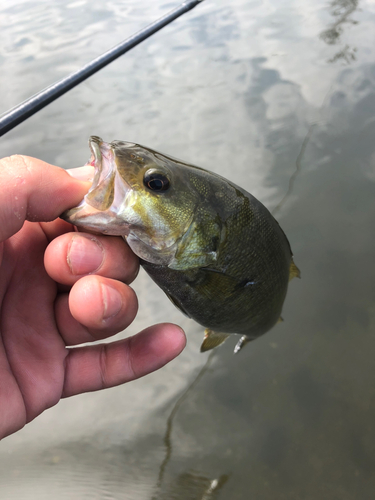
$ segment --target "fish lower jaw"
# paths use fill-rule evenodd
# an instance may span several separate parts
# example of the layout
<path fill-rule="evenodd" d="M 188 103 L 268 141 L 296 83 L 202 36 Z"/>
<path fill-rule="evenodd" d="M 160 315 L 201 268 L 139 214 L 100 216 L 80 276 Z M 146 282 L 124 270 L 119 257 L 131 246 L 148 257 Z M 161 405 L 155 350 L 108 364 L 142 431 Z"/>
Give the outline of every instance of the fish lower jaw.
<path fill-rule="evenodd" d="M 117 217 L 116 213 L 115 213 L 110 210 L 104 211 L 98 210 L 88 204 L 84 204 L 76 208 L 64 212 L 61 217 L 68 222 L 80 228 L 89 230 L 108 235 L 125 236 L 129 233 L 129 224 L 122 219 Z"/>

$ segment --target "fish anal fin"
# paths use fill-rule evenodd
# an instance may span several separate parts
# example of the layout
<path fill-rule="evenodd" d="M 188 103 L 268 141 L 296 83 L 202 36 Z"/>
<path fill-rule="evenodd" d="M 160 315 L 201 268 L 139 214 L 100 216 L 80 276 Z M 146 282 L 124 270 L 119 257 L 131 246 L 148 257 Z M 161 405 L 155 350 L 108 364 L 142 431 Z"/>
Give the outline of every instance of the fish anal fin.
<path fill-rule="evenodd" d="M 234 353 L 236 354 L 237 353 L 248 343 L 253 339 L 248 337 L 245 335 L 243 335 L 239 340 L 236 345 L 234 349 Z"/>
<path fill-rule="evenodd" d="M 205 352 L 210 350 L 220 345 L 225 342 L 225 340 L 231 335 L 226 333 L 216 332 L 208 328 L 205 331 L 204 339 L 200 349 L 201 352 Z"/>
<path fill-rule="evenodd" d="M 296 277 L 300 278 L 301 276 L 301 274 L 299 268 L 297 267 L 292 258 L 289 270 L 289 281 Z"/>

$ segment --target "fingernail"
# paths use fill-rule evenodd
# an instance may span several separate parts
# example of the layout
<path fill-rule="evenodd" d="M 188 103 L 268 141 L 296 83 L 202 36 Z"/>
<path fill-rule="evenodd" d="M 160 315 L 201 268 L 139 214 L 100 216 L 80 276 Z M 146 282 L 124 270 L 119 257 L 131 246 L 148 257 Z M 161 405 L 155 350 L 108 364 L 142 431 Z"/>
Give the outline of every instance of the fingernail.
<path fill-rule="evenodd" d="M 83 236 L 79 234 L 73 236 L 68 250 L 67 261 L 73 275 L 81 275 L 93 273 L 101 266 L 104 258 L 104 250 L 101 244 L 95 237 L 89 236 Z"/>
<path fill-rule="evenodd" d="M 89 165 L 88 166 L 84 166 L 66 170 L 68 173 L 70 175 L 76 179 L 83 181 L 92 181 L 94 177 L 95 171 L 94 167 L 93 167 Z"/>
<path fill-rule="evenodd" d="M 102 293 L 104 309 L 103 320 L 106 320 L 115 316 L 121 309 L 123 304 L 122 297 L 119 292 L 115 289 L 107 285 L 101 284 Z"/>

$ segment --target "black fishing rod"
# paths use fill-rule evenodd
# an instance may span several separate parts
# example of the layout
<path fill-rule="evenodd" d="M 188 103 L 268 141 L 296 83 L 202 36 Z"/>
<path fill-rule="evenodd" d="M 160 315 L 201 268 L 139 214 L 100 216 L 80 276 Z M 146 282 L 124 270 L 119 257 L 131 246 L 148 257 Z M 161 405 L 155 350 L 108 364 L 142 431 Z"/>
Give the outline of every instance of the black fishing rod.
<path fill-rule="evenodd" d="M 4 114 L 0 118 L 0 137 L 43 108 L 116 59 L 170 23 L 183 14 L 189 11 L 204 0 L 191 0 L 185 1 L 179 6 L 162 17 L 95 59 L 90 62 L 77 71 L 57 82 L 51 85 Z"/>

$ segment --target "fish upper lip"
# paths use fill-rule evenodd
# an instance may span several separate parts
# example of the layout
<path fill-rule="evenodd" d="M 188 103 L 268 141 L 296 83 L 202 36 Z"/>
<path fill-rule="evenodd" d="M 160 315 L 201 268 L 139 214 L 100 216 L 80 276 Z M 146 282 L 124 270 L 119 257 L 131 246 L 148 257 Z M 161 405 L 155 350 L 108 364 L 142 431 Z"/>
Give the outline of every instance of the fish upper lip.
<path fill-rule="evenodd" d="M 101 138 L 95 136 L 91 136 L 89 140 L 89 145 L 91 152 L 94 157 L 95 163 L 98 161 L 101 161 L 102 157 L 101 151 L 100 147 L 103 142 Z"/>
<path fill-rule="evenodd" d="M 100 137 L 96 136 L 91 136 L 89 140 L 89 145 L 94 161 L 90 164 L 94 163 L 95 173 L 90 192 L 97 188 L 100 183 L 106 178 L 112 174 L 113 165 L 112 164 L 114 155 L 112 145 L 103 141 Z"/>
<path fill-rule="evenodd" d="M 100 144 L 102 141 L 100 138 L 95 137 L 91 137 L 89 141 L 89 145 L 92 155 L 94 158 L 94 163 L 95 173 L 91 188 L 89 189 L 92 190 L 94 189 L 98 186 L 101 174 L 102 166 L 102 156 L 100 148 Z M 98 144 L 97 139 L 101 140 Z"/>

